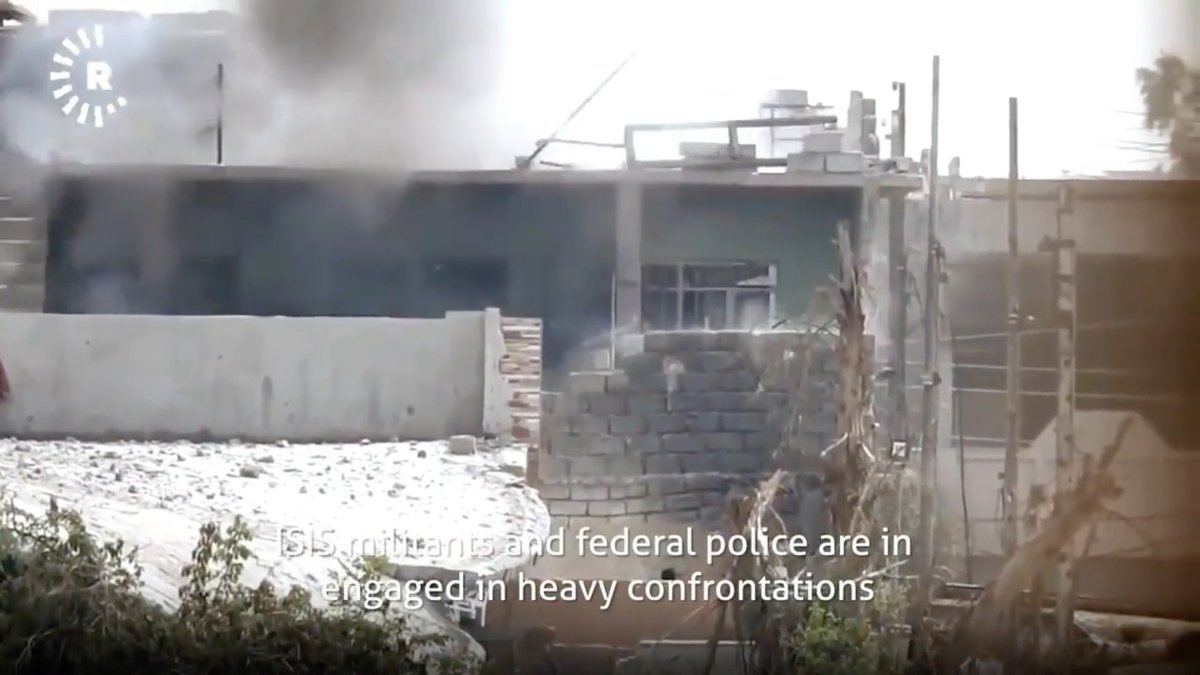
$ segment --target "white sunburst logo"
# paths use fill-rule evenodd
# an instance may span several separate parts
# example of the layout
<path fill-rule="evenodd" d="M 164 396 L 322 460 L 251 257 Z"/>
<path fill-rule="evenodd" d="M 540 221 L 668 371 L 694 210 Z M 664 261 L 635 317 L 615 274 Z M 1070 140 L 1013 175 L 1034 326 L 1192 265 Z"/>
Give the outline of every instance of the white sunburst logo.
<path fill-rule="evenodd" d="M 53 56 L 54 69 L 50 73 L 53 99 L 61 103 L 61 111 L 79 124 L 102 128 L 108 118 L 127 105 L 128 101 L 113 90 L 112 81 L 113 71 L 108 61 L 89 59 L 88 52 L 103 47 L 105 38 L 103 25 L 95 25 L 90 28 L 78 28 L 74 34 L 63 39 L 59 50 Z M 83 90 L 76 88 L 82 76 Z"/>

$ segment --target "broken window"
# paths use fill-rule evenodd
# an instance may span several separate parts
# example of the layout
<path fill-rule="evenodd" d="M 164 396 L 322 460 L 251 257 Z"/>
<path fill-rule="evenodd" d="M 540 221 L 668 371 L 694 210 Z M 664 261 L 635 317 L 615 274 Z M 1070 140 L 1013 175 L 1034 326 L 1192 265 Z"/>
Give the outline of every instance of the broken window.
<path fill-rule="evenodd" d="M 642 290 L 643 325 L 649 330 L 697 329 L 746 329 L 768 325 L 774 313 L 776 277 L 774 265 L 763 263 L 738 263 L 681 263 L 644 265 L 643 269 Z"/>

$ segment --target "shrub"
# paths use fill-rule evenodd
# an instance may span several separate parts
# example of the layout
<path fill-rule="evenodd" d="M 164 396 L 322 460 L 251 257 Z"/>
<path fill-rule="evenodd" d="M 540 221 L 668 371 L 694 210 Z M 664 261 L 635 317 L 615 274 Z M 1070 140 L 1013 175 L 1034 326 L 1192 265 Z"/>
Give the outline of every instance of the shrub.
<path fill-rule="evenodd" d="M 119 541 L 99 545 L 87 531 L 78 513 L 58 508 L 53 502 L 44 517 L 36 517 L 7 504 L 0 513 L 0 667 L 4 672 L 102 675 L 159 672 L 183 675 L 204 674 L 340 673 L 405 675 L 474 673 L 478 665 L 450 657 L 430 664 L 418 656 L 422 646 L 439 647 L 443 638 L 413 635 L 401 614 L 383 609 L 372 612 L 355 606 L 314 607 L 309 592 L 295 586 L 281 597 L 267 581 L 252 590 L 239 580 L 249 554 L 250 531 L 240 518 L 223 530 L 216 523 L 203 526 L 190 563 L 182 571 L 185 579 L 177 611 L 166 611 L 143 596 L 137 554 Z M 379 573 L 362 567 L 362 575 Z"/>

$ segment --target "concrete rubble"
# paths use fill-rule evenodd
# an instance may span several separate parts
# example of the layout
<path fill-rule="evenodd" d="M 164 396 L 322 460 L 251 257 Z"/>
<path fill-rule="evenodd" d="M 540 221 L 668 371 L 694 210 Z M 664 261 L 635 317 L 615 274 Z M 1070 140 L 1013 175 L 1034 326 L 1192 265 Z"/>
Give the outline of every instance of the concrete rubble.
<path fill-rule="evenodd" d="M 247 521 L 255 537 L 243 581 L 251 586 L 269 578 L 281 592 L 296 584 L 312 590 L 314 604 L 327 605 L 321 591 L 332 573 L 343 573 L 370 541 L 384 546 L 400 580 L 409 577 L 405 569 L 462 572 L 469 578 L 496 574 L 526 561 L 504 556 L 504 542 L 510 538 L 541 539 L 549 534 L 549 515 L 535 491 L 505 467 L 521 462 L 525 448 L 482 446 L 477 454 L 454 456 L 448 442 L 331 444 L 155 443 L 87 443 L 69 440 L 40 442 L 0 440 L 0 491 L 25 511 L 43 512 L 53 497 L 62 507 L 80 510 L 91 532 L 101 540 L 122 539 L 139 550 L 146 596 L 167 608 L 176 607 L 180 568 L 188 561 L 202 524 L 212 521 L 228 523 L 238 514 Z M 482 648 L 450 620 L 445 608 L 427 606 L 411 615 L 414 628 L 448 634 L 459 647 L 482 658 Z M 335 554 L 286 557 L 280 535 L 283 527 L 321 534 L 335 546 Z M 470 550 L 472 542 L 491 542 L 497 553 Z"/>

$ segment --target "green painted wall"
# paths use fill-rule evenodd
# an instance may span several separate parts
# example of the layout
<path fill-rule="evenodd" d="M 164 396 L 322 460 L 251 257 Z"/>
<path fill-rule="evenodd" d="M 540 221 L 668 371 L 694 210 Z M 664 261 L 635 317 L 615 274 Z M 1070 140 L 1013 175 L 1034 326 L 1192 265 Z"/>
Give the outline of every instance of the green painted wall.
<path fill-rule="evenodd" d="M 837 270 L 836 236 L 838 220 L 857 221 L 859 194 L 856 190 L 808 190 L 804 191 L 764 188 L 693 186 L 655 186 L 648 189 L 645 198 L 642 254 L 644 262 L 719 261 L 771 262 L 777 265 L 777 313 L 794 318 L 808 310 L 816 289 L 830 283 L 830 278 Z"/>

